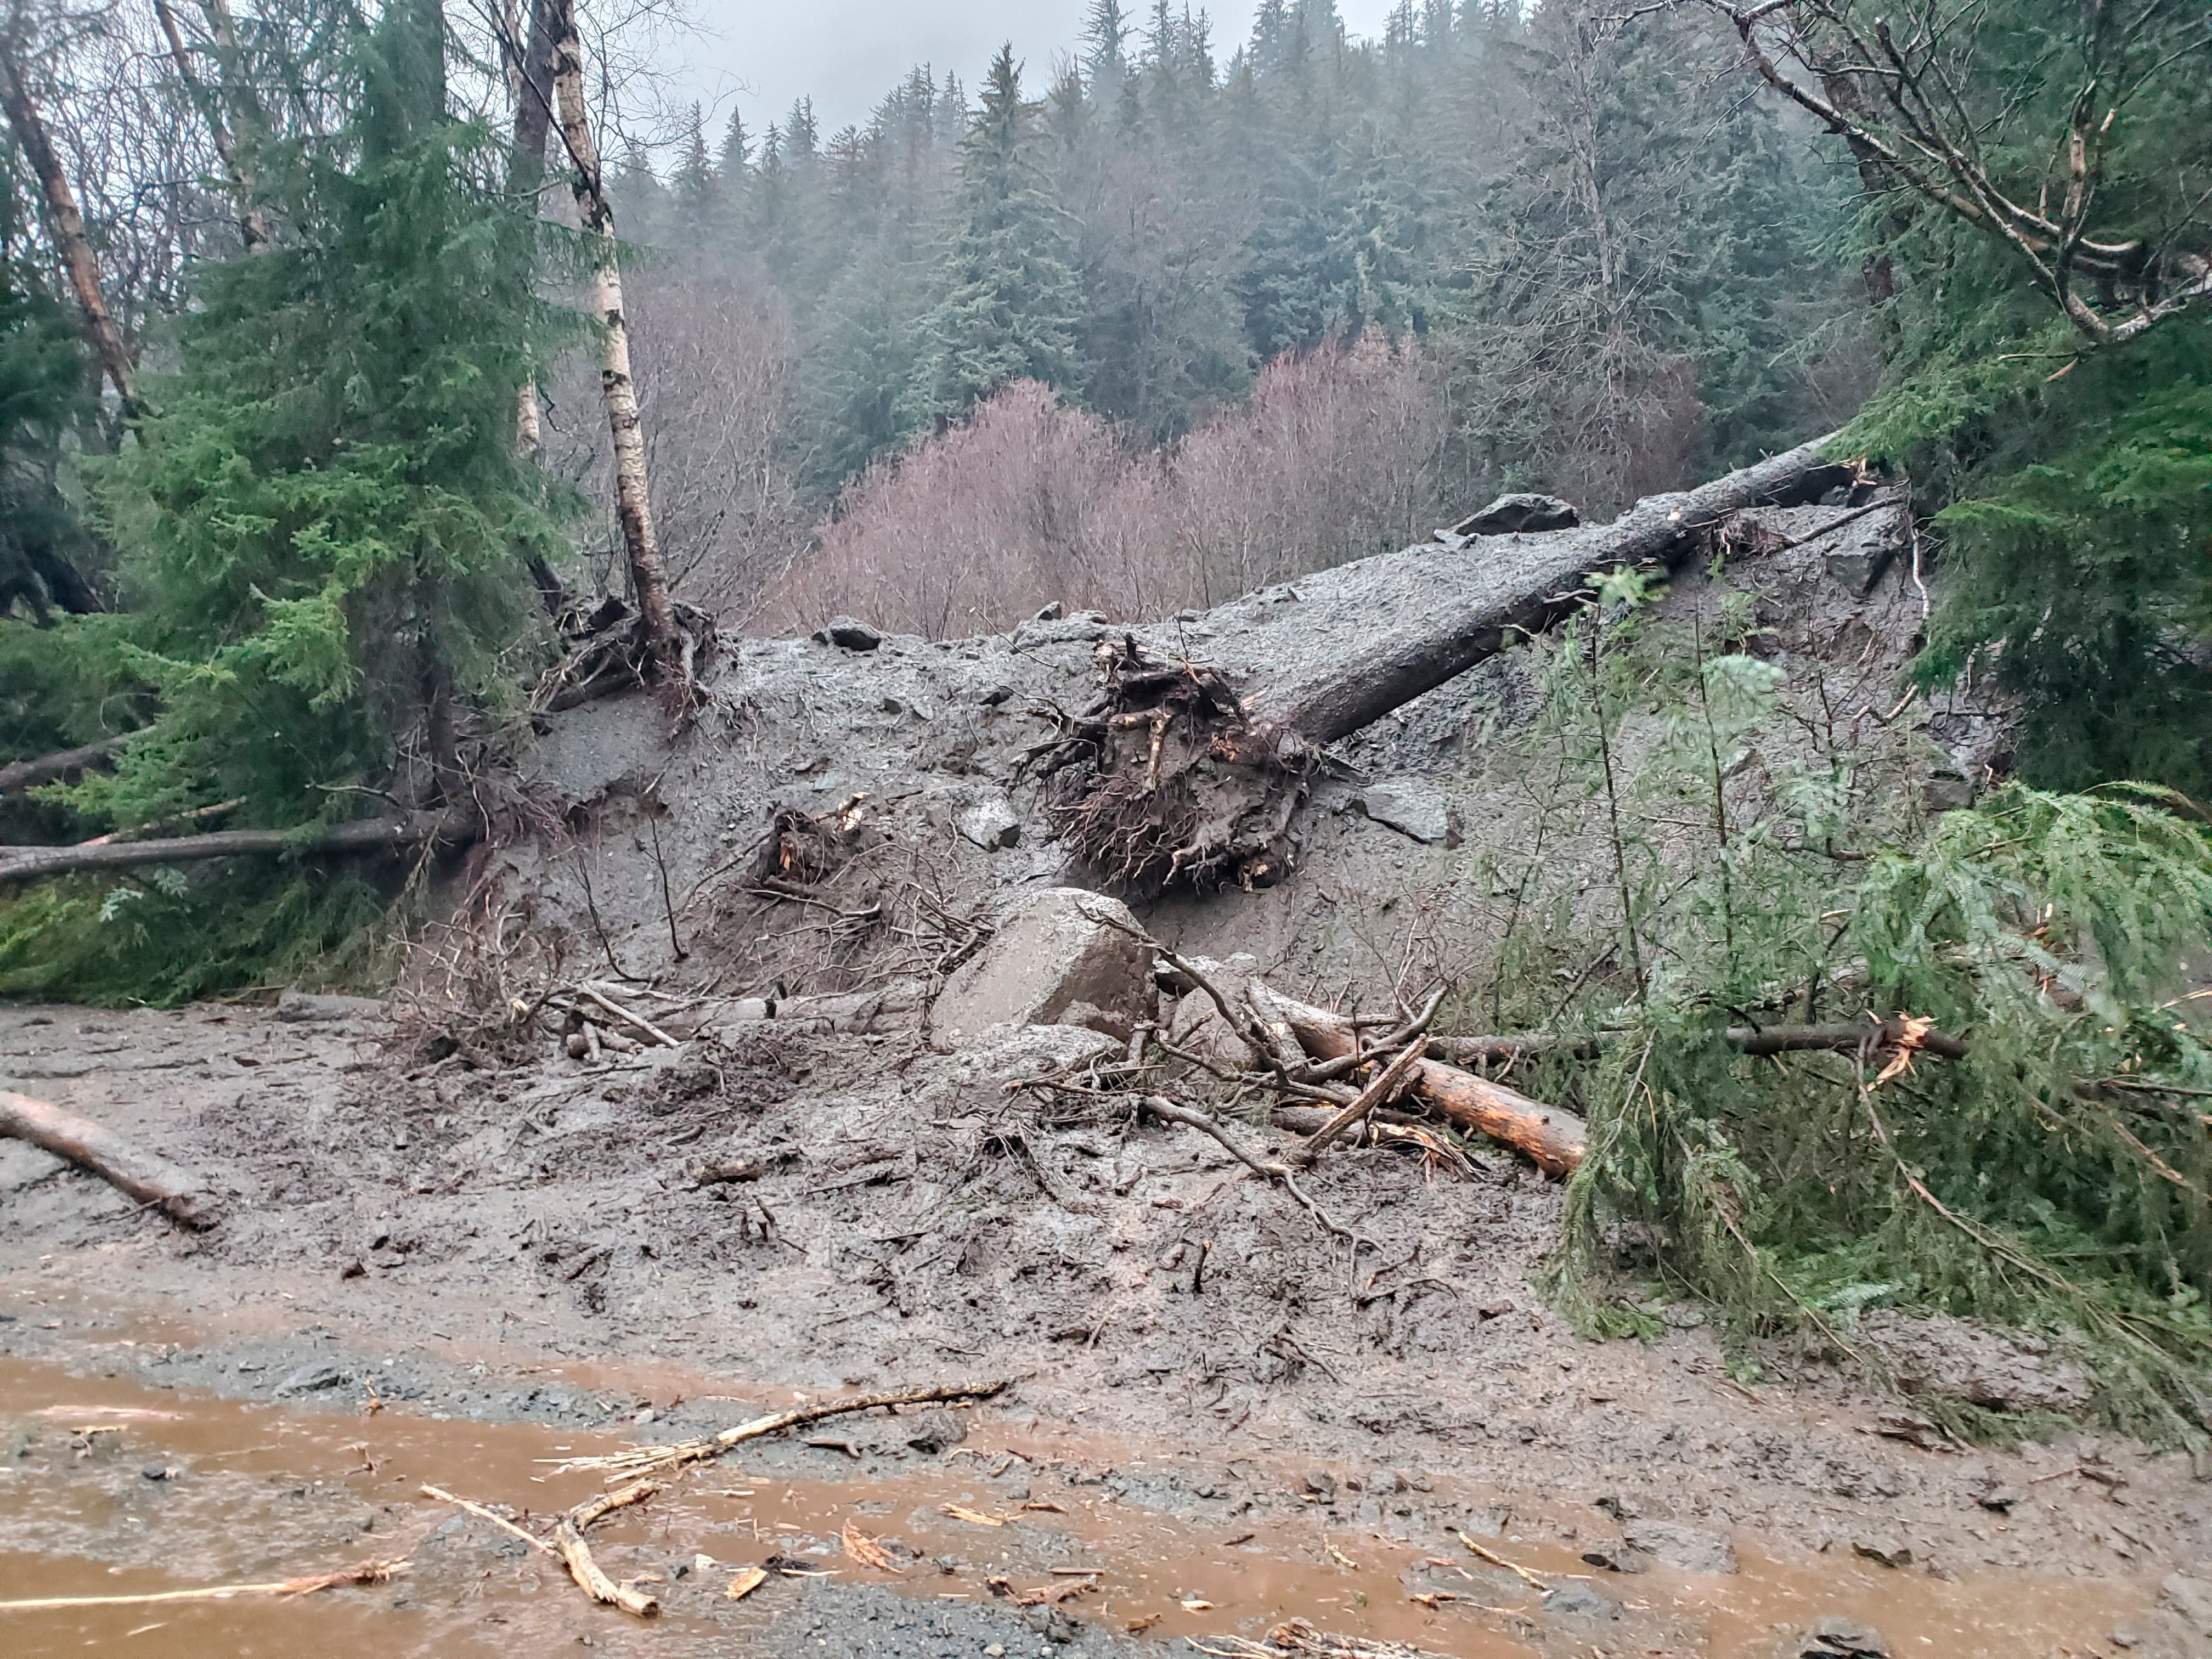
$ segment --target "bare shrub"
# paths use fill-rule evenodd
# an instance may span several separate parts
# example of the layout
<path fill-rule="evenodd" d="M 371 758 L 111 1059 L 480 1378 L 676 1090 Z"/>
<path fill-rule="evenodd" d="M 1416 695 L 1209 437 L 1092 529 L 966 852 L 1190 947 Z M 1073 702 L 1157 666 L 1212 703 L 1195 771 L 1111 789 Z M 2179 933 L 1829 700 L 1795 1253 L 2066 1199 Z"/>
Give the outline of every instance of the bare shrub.
<path fill-rule="evenodd" d="M 787 307 L 765 281 L 722 276 L 671 276 L 647 272 L 629 284 L 633 352 L 657 523 L 675 594 L 741 627 L 758 613 L 763 598 L 807 545 L 816 507 L 795 483 L 793 458 L 787 454 L 798 349 Z M 612 581 L 620 567 L 607 440 L 587 365 L 578 360 L 555 380 L 549 413 L 556 464 L 582 484 L 603 530 L 592 552 L 595 576 Z"/>
<path fill-rule="evenodd" d="M 847 611 L 896 630 L 933 636 L 1006 629 L 1052 600 L 1133 619 L 1217 603 L 1262 585 L 1395 546 L 1426 533 L 1441 515 L 1439 468 L 1449 423 L 1441 378 L 1419 352 L 1372 337 L 1279 359 L 1263 372 L 1247 405 L 1218 414 L 1173 449 L 1130 453 L 1097 417 L 1060 406 L 1048 389 L 1030 382 L 1008 386 L 980 406 L 970 422 L 873 466 L 848 490 L 839 518 L 821 528 L 819 548 L 779 586 L 766 615 L 799 628 Z"/>

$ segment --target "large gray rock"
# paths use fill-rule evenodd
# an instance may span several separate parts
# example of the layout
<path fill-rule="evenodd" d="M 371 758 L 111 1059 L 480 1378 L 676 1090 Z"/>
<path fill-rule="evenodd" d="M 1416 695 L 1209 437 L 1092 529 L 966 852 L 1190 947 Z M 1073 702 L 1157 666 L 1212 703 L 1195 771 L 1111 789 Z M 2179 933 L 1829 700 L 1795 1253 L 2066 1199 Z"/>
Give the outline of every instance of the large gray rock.
<path fill-rule="evenodd" d="M 1005 794 L 988 790 L 957 808 L 954 819 L 955 828 L 963 837 L 976 846 L 990 851 L 1017 845 L 1020 837 L 1020 819 Z"/>
<path fill-rule="evenodd" d="M 1103 915 L 1133 928 L 1134 919 L 1120 902 L 1081 890 L 1055 887 L 1030 895 L 1006 916 L 984 949 L 956 973 L 939 994 L 932 1011 L 933 1039 L 941 1050 L 985 1047 L 1020 1027 L 1052 1025 L 1077 1002 L 1135 1019 L 1148 1017 L 1152 1001 L 1149 953 L 1134 939 L 1096 919 Z"/>
<path fill-rule="evenodd" d="M 1501 495 L 1478 512 L 1454 525 L 1446 534 L 1459 540 L 1513 533 L 1548 532 L 1577 527 L 1581 522 L 1576 507 L 1559 497 L 1539 494 L 1516 493 Z"/>
<path fill-rule="evenodd" d="M 332 1023 L 373 1019 L 381 1015 L 384 1005 L 375 999 L 346 995 L 312 994 L 287 989 L 281 994 L 275 1015 L 279 1021 L 300 1023 Z"/>
<path fill-rule="evenodd" d="M 1995 1332 L 1946 1315 L 1914 1316 L 1885 1310 L 1867 1316 L 1861 1328 L 1892 1367 L 1900 1388 L 1907 1393 L 1958 1398 L 1991 1410 L 2075 1413 L 2086 1409 L 2093 1397 L 2093 1381 L 2082 1366 L 2052 1352 L 2040 1338 Z"/>
<path fill-rule="evenodd" d="M 1450 839 L 1451 827 L 1448 805 L 1442 793 L 1431 785 L 1415 778 L 1382 781 L 1366 787 L 1358 799 L 1367 817 L 1417 841 L 1431 844 L 1446 842 Z"/>

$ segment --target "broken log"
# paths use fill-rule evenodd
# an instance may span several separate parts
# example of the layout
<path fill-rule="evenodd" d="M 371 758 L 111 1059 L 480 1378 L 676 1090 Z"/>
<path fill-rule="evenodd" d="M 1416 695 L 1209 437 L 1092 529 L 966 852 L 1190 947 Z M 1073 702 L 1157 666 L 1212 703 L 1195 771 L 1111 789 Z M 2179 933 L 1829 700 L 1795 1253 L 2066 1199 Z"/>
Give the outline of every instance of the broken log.
<path fill-rule="evenodd" d="M 1528 1098 L 1515 1091 L 1441 1061 L 1423 1059 L 1416 1063 L 1407 1091 L 1456 1127 L 1475 1131 L 1523 1152 L 1548 1174 L 1565 1176 L 1579 1166 L 1586 1152 L 1587 1132 L 1583 1121 L 1574 1114 Z M 1316 1060 L 1335 1060 L 1353 1052 L 1356 1037 L 1352 1019 L 1271 993 L 1272 1001 L 1302 1048 Z"/>
<path fill-rule="evenodd" d="M 99 1176 L 140 1203 L 157 1209 L 184 1225 L 201 1231 L 214 1226 L 221 1219 L 216 1201 L 201 1178 L 95 1122 L 30 1097 L 0 1089 L 0 1136 L 21 1139 Z"/>
<path fill-rule="evenodd" d="M 43 783 L 64 780 L 73 775 L 106 763 L 120 749 L 139 734 L 136 732 L 118 734 L 97 742 L 37 757 L 0 764 L 0 796 L 23 792 Z"/>
<path fill-rule="evenodd" d="M 278 855 L 325 856 L 391 853 L 428 845 L 461 846 L 474 842 L 483 832 L 483 820 L 471 808 L 441 814 L 417 813 L 404 818 L 359 820 L 304 836 L 296 830 L 248 830 L 211 832 L 142 842 L 100 840 L 66 846 L 0 846 L 0 884 L 86 872 L 240 857 Z"/>

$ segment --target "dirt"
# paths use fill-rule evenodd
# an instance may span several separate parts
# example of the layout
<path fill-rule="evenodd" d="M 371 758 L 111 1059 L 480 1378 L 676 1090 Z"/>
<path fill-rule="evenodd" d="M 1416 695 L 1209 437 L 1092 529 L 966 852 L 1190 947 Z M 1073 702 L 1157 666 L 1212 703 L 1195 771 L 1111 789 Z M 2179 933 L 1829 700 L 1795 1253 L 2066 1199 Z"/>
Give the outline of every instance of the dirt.
<path fill-rule="evenodd" d="M 1579 1340 L 1528 1283 L 1557 1224 L 1558 1188 L 1498 1157 L 1459 1183 L 1378 1151 L 1327 1161 L 1312 1189 L 1376 1241 L 1356 1267 L 1293 1205 L 1194 1136 L 1115 1121 L 1059 1121 L 1000 1085 L 991 1056 L 933 1054 L 915 1040 L 763 1031 L 664 1058 L 408 1066 L 379 1019 L 300 1025 L 250 1007 L 116 1013 L 0 1009 L 0 1079 L 97 1116 L 206 1172 L 231 1198 L 223 1226 L 191 1237 L 25 1147 L 0 1151 L 0 1404 L 13 1436 L 0 1487 L 0 1595 L 107 1593 L 286 1577 L 392 1553 L 414 1565 L 393 1583 L 296 1600 L 11 1615 L 11 1654 L 124 1643 L 134 1652 L 295 1651 L 312 1641 L 441 1656 L 572 1642 L 641 1653 L 1103 1654 L 1264 1632 L 1284 1618 L 1450 1655 L 1676 1653 L 1771 1659 L 1824 1615 L 1873 1625 L 1898 1654 L 2033 1655 L 2201 1651 L 2160 1584 L 2212 1559 L 2212 1493 L 2182 1457 L 2076 1436 L 2013 1454 L 1958 1448 L 1807 1352 L 1777 1345 L 1745 1385 L 1688 1308 L 1651 1343 Z M 553 1565 L 418 1494 L 421 1483 L 543 1512 L 592 1490 L 546 1460 L 702 1432 L 804 1395 L 981 1376 L 1015 1378 L 1006 1395 L 975 1410 L 840 1419 L 702 1469 L 640 1516 L 605 1522 L 601 1553 L 617 1577 L 659 1573 L 667 1613 L 652 1627 L 586 1605 Z M 729 1574 L 773 1553 L 835 1569 L 726 1600 Z M 915 1554 L 896 1577 L 846 1560 L 836 1540 L 846 1520 Z M 1064 1566 L 1098 1566 L 1097 1587 L 1053 1607 L 1016 1607 L 991 1588 L 1050 1589 Z M 685 1162 L 737 1156 L 769 1168 L 759 1181 L 690 1190 Z M 1649 1570 L 1624 1575 L 1581 1559 L 1617 1550 L 1629 1534 Z M 1459 1533 L 1544 1580 L 1549 1596 L 1465 1547 Z M 2035 1356 L 1963 1348 L 1984 1374 Z M 993 1528 L 946 1516 L 947 1503 L 1006 1520 Z"/>
<path fill-rule="evenodd" d="M 1855 1620 L 1903 1656 L 2185 1655 L 2206 1650 L 2189 1609 L 2212 1607 L 2212 1498 L 2186 1457 L 2076 1433 L 2011 1452 L 1960 1446 L 1903 1400 L 1854 1385 L 1826 1340 L 1725 1351 L 1697 1306 L 1654 1302 L 1662 1335 L 1603 1345 L 1577 1338 L 1534 1280 L 1559 1234 L 1560 1188 L 1497 1150 L 1459 1181 L 1388 1149 L 1332 1151 L 1305 1184 L 1367 1241 L 1352 1252 L 1206 1138 L 1131 1118 L 1126 1100 L 1007 1085 L 1076 1058 L 1091 1033 L 1040 1027 L 965 1053 L 932 1048 L 931 996 L 1030 890 L 1087 881 L 1018 766 L 1051 708 L 1088 700 L 1104 619 L 1079 615 L 970 641 L 735 641 L 696 719 L 675 734 L 642 697 L 551 716 L 526 764 L 533 834 L 477 851 L 447 883 L 453 922 L 424 933 L 394 1001 L 114 1012 L 0 1006 L 0 1083 L 87 1113 L 210 1176 L 228 1218 L 191 1236 L 40 1152 L 0 1141 L 0 1599 L 252 1583 L 404 1555 L 396 1580 L 311 1597 L 0 1615 L 5 1652 L 291 1653 L 322 1645 L 444 1656 L 588 1645 L 632 1653 L 932 1656 L 1231 1650 L 1285 1620 L 1437 1654 L 1786 1658 L 1823 1618 Z M 1511 743 L 1541 695 L 1528 653 L 1512 651 L 1425 696 L 1343 744 L 1295 820 L 1297 867 L 1275 887 L 1136 902 L 1162 938 L 1221 959 L 1244 951 L 1281 990 L 1344 1006 L 1469 974 L 1538 854 L 1565 892 L 1600 859 L 1587 823 L 1533 824 L 1533 780 Z M 1864 518 L 1831 542 L 1805 542 L 1828 508 L 1749 516 L 1724 567 L 1683 573 L 1656 611 L 1680 623 L 1747 606 L 1804 730 L 1886 810 L 1909 816 L 2002 761 L 2002 720 L 1895 692 L 1923 606 L 1910 567 Z M 980 1377 L 1012 1385 L 974 1410 L 854 1417 L 739 1451 L 592 1533 L 617 1577 L 643 1576 L 666 1610 L 653 1626 L 592 1607 L 530 1547 L 420 1494 L 422 1483 L 540 1515 L 592 1489 L 560 1458 L 705 1432 L 799 1397 Z M 1149 649 L 1302 673 L 1375 628 L 1373 602 L 1436 603 L 1435 549 L 1290 585 L 1146 631 Z M 2033 1340 L 1880 1310 L 1844 1326 L 1909 1382 L 2030 1414 L 2079 1406 L 2080 1373 Z M 512 1009 L 593 975 L 678 1042 L 571 1059 L 550 1024 L 517 1036 Z M 834 825 L 837 868 L 792 896 L 761 861 L 793 813 Z M 1449 574 L 1462 599 L 1522 555 L 1480 544 Z M 774 1554 L 814 1567 L 732 1601 L 730 1576 Z M 898 1553 L 896 1574 L 847 1558 L 846 1522 Z M 1794 757 L 1778 748 L 1730 783 L 1750 793 Z"/>

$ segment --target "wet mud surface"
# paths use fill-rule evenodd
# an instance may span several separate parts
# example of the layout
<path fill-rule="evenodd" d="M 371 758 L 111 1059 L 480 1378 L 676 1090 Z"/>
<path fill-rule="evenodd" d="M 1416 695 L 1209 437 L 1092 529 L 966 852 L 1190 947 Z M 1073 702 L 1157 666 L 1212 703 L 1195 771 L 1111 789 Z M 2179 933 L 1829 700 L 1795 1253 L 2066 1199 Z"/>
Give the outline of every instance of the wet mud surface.
<path fill-rule="evenodd" d="M 293 1024 L 248 1008 L 124 1014 L 0 1008 L 0 1082 L 87 1112 L 209 1172 L 230 1199 L 223 1226 L 191 1237 L 26 1147 L 0 1147 L 0 1597 L 132 1593 L 281 1578 L 404 1556 L 392 1583 L 298 1598 L 0 1615 L 6 1653 L 566 1652 L 751 1655 L 1187 1652 L 1302 1617 L 1321 1630 L 1453 1655 L 1794 1656 L 1824 1617 L 1873 1627 L 1895 1656 L 2192 1655 L 2206 1644 L 2164 1584 L 2212 1564 L 2212 1491 L 2181 1457 L 2077 1434 L 2013 1454 L 1948 1444 L 1805 1351 L 1778 1346 L 1741 1383 L 1692 1309 L 1648 1345 L 1577 1340 L 1527 1281 L 1556 1226 L 1558 1189 L 1497 1159 L 1456 1184 L 1378 1151 L 1325 1164 L 1315 1186 L 1376 1242 L 1355 1261 L 1192 1135 L 1042 1116 L 967 1060 L 866 1037 L 687 1046 L 660 1061 L 425 1067 L 387 1049 L 374 1020 Z M 586 1604 L 552 1560 L 420 1493 L 423 1483 L 541 1516 L 596 1489 L 558 1459 L 703 1432 L 805 1397 L 978 1376 L 1016 1379 L 987 1406 L 839 1418 L 696 1470 L 647 1507 L 592 1529 L 603 1565 L 663 1600 L 652 1625 Z M 2000 1347 L 1978 1362 L 2027 1398 L 2065 1382 L 2056 1359 Z M 761 1180 L 694 1191 L 681 1172 L 702 1155 L 759 1161 Z M 732 1576 L 773 1557 L 825 1577 L 784 1575 L 732 1601 Z M 865 1566 L 839 1540 L 848 1522 L 904 1568 Z"/>

